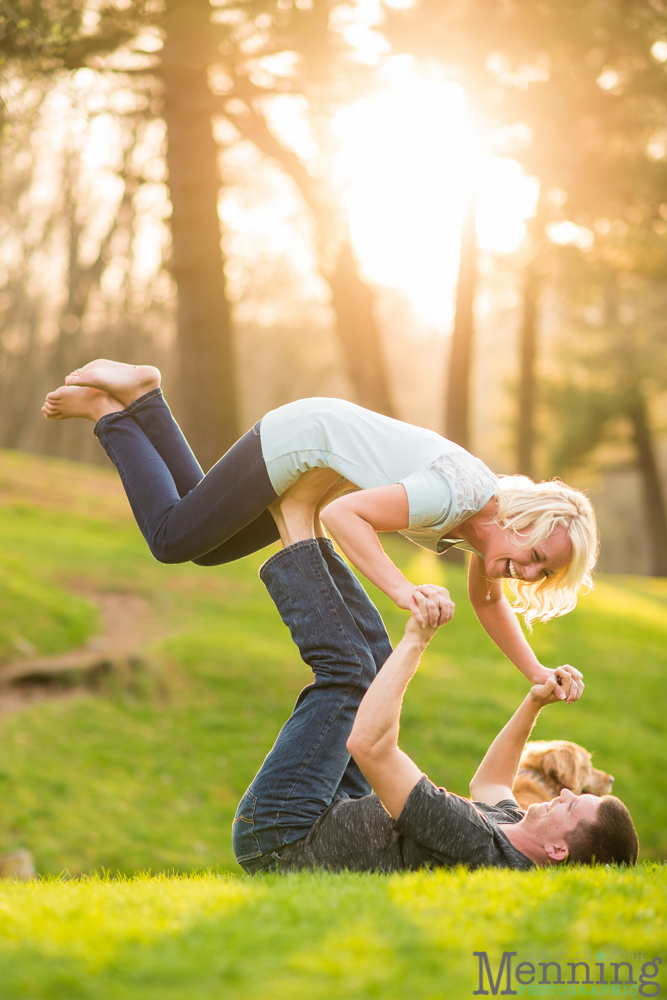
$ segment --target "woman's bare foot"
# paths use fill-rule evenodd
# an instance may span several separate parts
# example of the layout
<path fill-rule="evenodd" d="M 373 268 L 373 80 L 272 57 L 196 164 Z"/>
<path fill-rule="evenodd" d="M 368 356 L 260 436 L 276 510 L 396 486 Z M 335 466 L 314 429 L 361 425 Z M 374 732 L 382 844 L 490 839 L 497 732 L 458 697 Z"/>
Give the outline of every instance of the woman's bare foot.
<path fill-rule="evenodd" d="M 54 419 L 58 420 L 78 417 L 92 420 L 96 423 L 103 415 L 124 410 L 123 403 L 108 393 L 98 389 L 75 386 L 63 386 L 47 395 L 42 411 L 47 419 Z"/>
<path fill-rule="evenodd" d="M 71 373 L 65 380 L 66 386 L 83 386 L 103 390 L 122 402 L 124 406 L 128 406 L 141 396 L 160 386 L 161 376 L 160 370 L 152 366 L 136 366 L 104 359 L 97 359 Z"/>

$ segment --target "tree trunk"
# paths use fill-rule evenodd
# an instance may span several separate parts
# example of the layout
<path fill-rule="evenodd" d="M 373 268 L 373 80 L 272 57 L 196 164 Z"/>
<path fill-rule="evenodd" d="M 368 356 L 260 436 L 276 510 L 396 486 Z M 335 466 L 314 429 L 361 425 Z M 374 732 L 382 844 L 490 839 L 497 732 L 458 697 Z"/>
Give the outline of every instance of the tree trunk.
<path fill-rule="evenodd" d="M 639 394 L 630 412 L 633 428 L 638 460 L 638 467 L 643 480 L 646 511 L 653 563 L 652 570 L 654 576 L 667 577 L 667 511 L 662 483 L 656 460 L 651 431 L 649 426 L 644 398 Z"/>
<path fill-rule="evenodd" d="M 451 348 L 445 414 L 446 437 L 467 449 L 470 444 L 470 389 L 474 327 L 474 301 L 477 273 L 476 217 L 477 181 L 476 175 L 471 182 L 464 213 L 461 234 L 461 245 L 454 328 Z"/>
<path fill-rule="evenodd" d="M 537 303 L 539 288 L 539 279 L 537 262 L 534 257 L 527 266 L 524 273 L 523 306 L 523 316 L 520 341 L 520 379 L 517 435 L 518 469 L 520 473 L 533 478 L 534 422 L 535 378 Z"/>
<path fill-rule="evenodd" d="M 345 356 L 349 376 L 360 404 L 369 409 L 391 416 L 396 415 L 391 397 L 381 347 L 379 333 L 374 314 L 374 295 L 360 277 L 350 243 L 346 242 L 341 247 L 334 273 L 328 279 L 332 291 L 333 307 L 336 315 L 338 336 Z"/>
<path fill-rule="evenodd" d="M 173 270 L 178 290 L 177 330 L 180 373 L 180 408 L 184 431 L 204 469 L 209 469 L 237 438 L 237 411 L 230 313 L 226 292 L 220 225 L 217 212 L 218 195 L 221 184 L 218 169 L 218 151 L 212 133 L 211 118 L 213 103 L 207 80 L 207 67 L 214 57 L 211 47 L 210 3 L 206 0 L 168 0 L 164 19 L 165 39 L 161 72 L 164 85 L 164 115 L 167 127 L 169 184 L 173 212 L 171 221 Z"/>
<path fill-rule="evenodd" d="M 74 158 L 70 157 L 62 179 L 66 192 L 62 216 L 57 212 L 49 222 L 49 229 L 59 222 L 66 225 L 69 233 L 68 250 L 68 295 L 61 314 L 58 335 L 45 356 L 39 351 L 33 335 L 24 363 L 26 369 L 22 382 L 22 398 L 16 403 L 13 433 L 5 440 L 8 447 L 35 449 L 44 454 L 76 460 L 84 460 L 91 437 L 91 427 L 84 422 L 76 420 L 44 422 L 40 409 L 45 393 L 63 384 L 65 377 L 75 368 L 91 360 L 90 341 L 80 330 L 92 294 L 97 289 L 106 264 L 108 251 L 120 225 L 131 231 L 131 197 L 126 191 L 118 208 L 118 215 L 101 242 L 96 260 L 84 266 L 79 259 L 79 243 L 83 225 L 77 221 L 77 202 L 72 192 L 76 189 L 76 167 Z M 123 355 L 116 355 L 105 343 L 106 352 L 123 360 Z M 135 360 L 125 356 L 124 360 Z"/>
<path fill-rule="evenodd" d="M 262 153 L 277 160 L 282 168 L 294 181 L 312 213 L 320 246 L 340 243 L 338 256 L 333 272 L 321 267 L 322 274 L 332 291 L 332 305 L 336 318 L 336 330 L 348 373 L 360 405 L 392 417 L 396 415 L 378 327 L 373 309 L 374 295 L 360 277 L 348 234 L 341 241 L 341 230 L 346 231 L 338 215 L 339 209 L 332 203 L 332 192 L 326 181 L 310 174 L 296 154 L 282 145 L 270 131 L 260 112 L 251 106 L 252 85 L 244 78 L 239 81 L 242 95 L 252 113 L 245 115 L 235 115 L 222 105 L 228 118 L 232 120 L 242 135 L 254 143 Z"/>
<path fill-rule="evenodd" d="M 532 254 L 524 270 L 522 327 L 520 337 L 520 375 L 517 429 L 517 458 L 518 472 L 533 479 L 534 470 L 536 370 L 538 303 L 542 280 L 544 260 L 544 201 L 540 190 L 534 217 L 527 230 L 532 246 Z"/>

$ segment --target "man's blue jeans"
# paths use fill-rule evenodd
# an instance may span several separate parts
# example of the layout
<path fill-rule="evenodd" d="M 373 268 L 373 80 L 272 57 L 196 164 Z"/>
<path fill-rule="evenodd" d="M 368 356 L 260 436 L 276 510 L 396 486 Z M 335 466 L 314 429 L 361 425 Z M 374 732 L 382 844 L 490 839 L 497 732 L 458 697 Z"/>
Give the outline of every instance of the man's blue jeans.
<path fill-rule="evenodd" d="M 164 399 L 159 388 L 141 397 L 124 410 L 104 416 L 96 425 L 95 432 L 107 454 L 118 470 L 137 522 L 155 558 L 164 563 L 195 562 L 200 565 L 214 565 L 236 560 L 277 540 L 280 534 L 267 507 L 276 499 L 262 453 L 260 438 L 260 422 L 231 448 L 205 476 Z"/>
<path fill-rule="evenodd" d="M 391 645 L 381 617 L 358 581 L 327 539 L 314 539 L 296 543 L 278 553 L 263 565 L 259 573 L 305 662 L 312 668 L 316 679 L 300 693 L 293 712 L 238 807 L 231 835 L 237 860 L 250 875 L 277 869 L 282 847 L 306 836 L 313 823 L 336 798 L 365 796 L 372 790 L 345 748 L 359 704 L 379 669 L 391 653 Z"/>

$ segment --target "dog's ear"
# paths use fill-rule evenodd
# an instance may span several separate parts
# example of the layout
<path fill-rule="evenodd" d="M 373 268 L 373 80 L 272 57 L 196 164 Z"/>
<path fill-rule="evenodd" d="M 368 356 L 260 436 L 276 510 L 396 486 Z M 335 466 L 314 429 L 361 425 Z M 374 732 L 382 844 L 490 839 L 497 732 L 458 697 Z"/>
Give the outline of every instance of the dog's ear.
<path fill-rule="evenodd" d="M 545 749 L 549 744 L 544 741 L 528 741 L 525 745 L 521 755 L 520 766 L 527 767 L 532 767 L 542 771 L 543 768 L 543 760 Z"/>
<path fill-rule="evenodd" d="M 542 766 L 545 773 L 554 778 L 564 787 L 569 789 L 578 794 L 580 790 L 581 772 L 581 763 L 573 747 L 564 745 L 550 750 L 544 755 Z"/>

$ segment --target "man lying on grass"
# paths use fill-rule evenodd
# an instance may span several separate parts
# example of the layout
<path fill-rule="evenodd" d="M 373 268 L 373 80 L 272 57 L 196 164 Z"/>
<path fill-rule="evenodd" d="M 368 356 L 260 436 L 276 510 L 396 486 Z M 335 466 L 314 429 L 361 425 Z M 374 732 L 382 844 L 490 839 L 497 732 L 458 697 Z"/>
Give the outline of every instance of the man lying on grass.
<path fill-rule="evenodd" d="M 316 679 L 301 692 L 293 712 L 237 809 L 232 836 L 237 861 L 250 874 L 308 868 L 389 872 L 439 866 L 494 866 L 521 869 L 557 864 L 564 861 L 637 863 L 638 839 L 629 812 L 615 796 L 576 795 L 566 789 L 551 802 L 532 804 L 524 814 L 511 793 L 522 750 L 542 707 L 566 698 L 572 684 L 581 683 L 562 667 L 543 684 L 533 686 L 509 722 L 493 742 L 470 785 L 473 802 L 435 786 L 397 745 L 403 695 L 439 622 L 452 618 L 453 605 L 440 589 L 414 594 L 427 625 L 420 627 L 413 616 L 406 625 L 404 636 L 394 652 L 377 609 L 321 530 L 314 505 L 309 505 L 307 476 L 298 488 L 300 503 L 279 501 L 275 514 L 285 548 L 263 565 L 259 573 L 302 655 Z"/>

